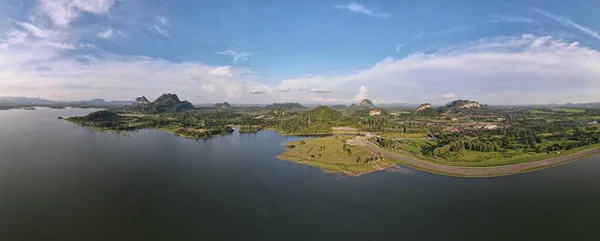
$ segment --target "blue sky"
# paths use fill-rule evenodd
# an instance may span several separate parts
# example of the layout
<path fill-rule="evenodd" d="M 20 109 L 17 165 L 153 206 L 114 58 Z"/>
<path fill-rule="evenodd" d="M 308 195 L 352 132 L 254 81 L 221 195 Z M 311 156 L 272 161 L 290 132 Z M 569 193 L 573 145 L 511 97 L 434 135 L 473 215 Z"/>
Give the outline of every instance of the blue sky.
<path fill-rule="evenodd" d="M 0 95 L 38 97 L 61 100 L 101 98 L 127 100 L 143 95 L 154 98 L 163 93 L 175 93 L 195 103 L 206 103 L 228 101 L 234 103 L 264 103 L 290 101 L 305 103 L 348 104 L 368 97 L 378 103 L 402 102 L 415 103 L 427 102 L 442 103 L 458 98 L 475 100 L 492 104 L 533 104 L 600 101 L 600 18 L 598 1 L 327 1 L 308 0 L 300 1 L 266 0 L 208 1 L 57 0 L 5 1 L 0 3 Z"/>

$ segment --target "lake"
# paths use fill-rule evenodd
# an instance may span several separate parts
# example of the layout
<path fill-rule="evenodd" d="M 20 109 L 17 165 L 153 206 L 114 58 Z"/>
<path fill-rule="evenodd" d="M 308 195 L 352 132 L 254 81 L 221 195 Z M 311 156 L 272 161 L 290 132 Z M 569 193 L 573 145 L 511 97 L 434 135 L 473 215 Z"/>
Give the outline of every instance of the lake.
<path fill-rule="evenodd" d="M 0 240 L 256 240 L 592 240 L 600 240 L 597 228 L 600 223 L 600 157 L 596 156 L 558 167 L 515 176 L 480 179 L 470 179 L 441 176 L 401 167 L 352 178 L 323 172 L 319 169 L 276 159 L 285 149 L 284 142 L 301 138 L 281 136 L 271 130 L 252 134 L 233 134 L 198 140 L 183 139 L 166 132 L 147 130 L 130 132 L 130 137 L 112 133 L 93 131 L 56 118 L 60 116 L 84 115 L 94 110 L 75 109 L 0 110 Z"/>

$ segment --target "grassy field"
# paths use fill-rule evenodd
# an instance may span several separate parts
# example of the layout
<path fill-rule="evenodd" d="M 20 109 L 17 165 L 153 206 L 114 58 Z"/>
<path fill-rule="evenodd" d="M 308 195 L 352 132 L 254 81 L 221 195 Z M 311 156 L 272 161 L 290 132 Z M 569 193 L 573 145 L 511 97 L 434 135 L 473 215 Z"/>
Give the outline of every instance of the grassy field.
<path fill-rule="evenodd" d="M 428 137 L 428 134 L 426 133 L 383 133 L 379 135 L 385 138 L 424 138 Z"/>
<path fill-rule="evenodd" d="M 463 150 L 453 153 L 455 154 L 444 159 L 440 158 L 434 158 L 428 155 L 423 155 L 426 153 L 432 142 L 425 140 L 407 140 L 398 148 L 386 148 L 386 150 L 401 154 L 421 160 L 438 164 L 451 166 L 470 167 L 487 167 L 509 165 L 544 160 L 567 155 L 572 154 L 586 150 L 600 147 L 600 144 L 592 145 L 565 150 L 547 153 L 546 152 L 538 153 L 519 150 L 513 150 L 506 152 L 482 152 L 467 150 Z"/>
<path fill-rule="evenodd" d="M 391 160 L 380 160 L 369 163 L 357 162 L 358 157 L 363 161 L 370 157 L 377 156 L 377 153 L 372 153 L 359 146 L 353 146 L 345 145 L 345 141 L 348 137 L 338 136 L 330 137 L 317 138 L 291 142 L 287 144 L 287 150 L 279 158 L 283 160 L 287 160 L 294 161 L 308 165 L 319 167 L 329 172 L 343 173 L 350 176 L 355 176 L 392 166 L 396 164 Z"/>

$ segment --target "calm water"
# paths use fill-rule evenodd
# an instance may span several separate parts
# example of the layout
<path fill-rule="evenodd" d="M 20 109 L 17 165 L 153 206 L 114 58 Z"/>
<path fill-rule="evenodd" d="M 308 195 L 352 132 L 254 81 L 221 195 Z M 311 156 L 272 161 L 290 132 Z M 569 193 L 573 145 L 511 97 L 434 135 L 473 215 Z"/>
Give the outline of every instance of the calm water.
<path fill-rule="evenodd" d="M 131 133 L 130 137 L 82 128 L 65 121 L 57 120 L 57 116 L 83 115 L 91 111 L 75 109 L 59 110 L 44 109 L 34 111 L 18 110 L 0 111 L 0 240 L 305 240 L 581 240 L 600 240 L 597 228 L 600 223 L 600 157 L 594 157 L 559 167 L 517 176 L 483 179 L 464 179 L 440 176 L 403 168 L 350 178 L 324 173 L 318 169 L 275 159 L 285 148 L 282 143 L 297 138 L 280 136 L 270 130 L 253 134 L 233 134 L 199 141 L 182 139 L 165 132 L 146 130 Z"/>

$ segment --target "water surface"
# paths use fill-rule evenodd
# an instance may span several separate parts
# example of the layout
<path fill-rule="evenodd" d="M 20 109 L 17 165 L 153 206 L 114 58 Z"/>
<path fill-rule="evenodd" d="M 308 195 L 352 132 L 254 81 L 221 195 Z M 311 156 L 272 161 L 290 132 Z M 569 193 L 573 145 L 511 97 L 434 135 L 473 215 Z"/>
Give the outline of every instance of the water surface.
<path fill-rule="evenodd" d="M 130 137 L 83 128 L 55 117 L 85 114 L 93 110 L 71 109 L 39 109 L 35 111 L 21 110 L 0 111 L 0 240 L 279 240 L 600 240 L 597 230 L 600 219 L 600 157 L 596 156 L 570 164 L 522 175 L 482 179 L 468 179 L 440 176 L 405 168 L 397 168 L 353 178 L 346 178 L 292 162 L 280 161 L 275 157 L 285 151 L 284 143 L 301 137 L 283 137 L 271 131 L 262 131 L 256 134 L 234 134 L 199 140 L 182 139 L 166 132 L 144 130 L 130 133 Z"/>

